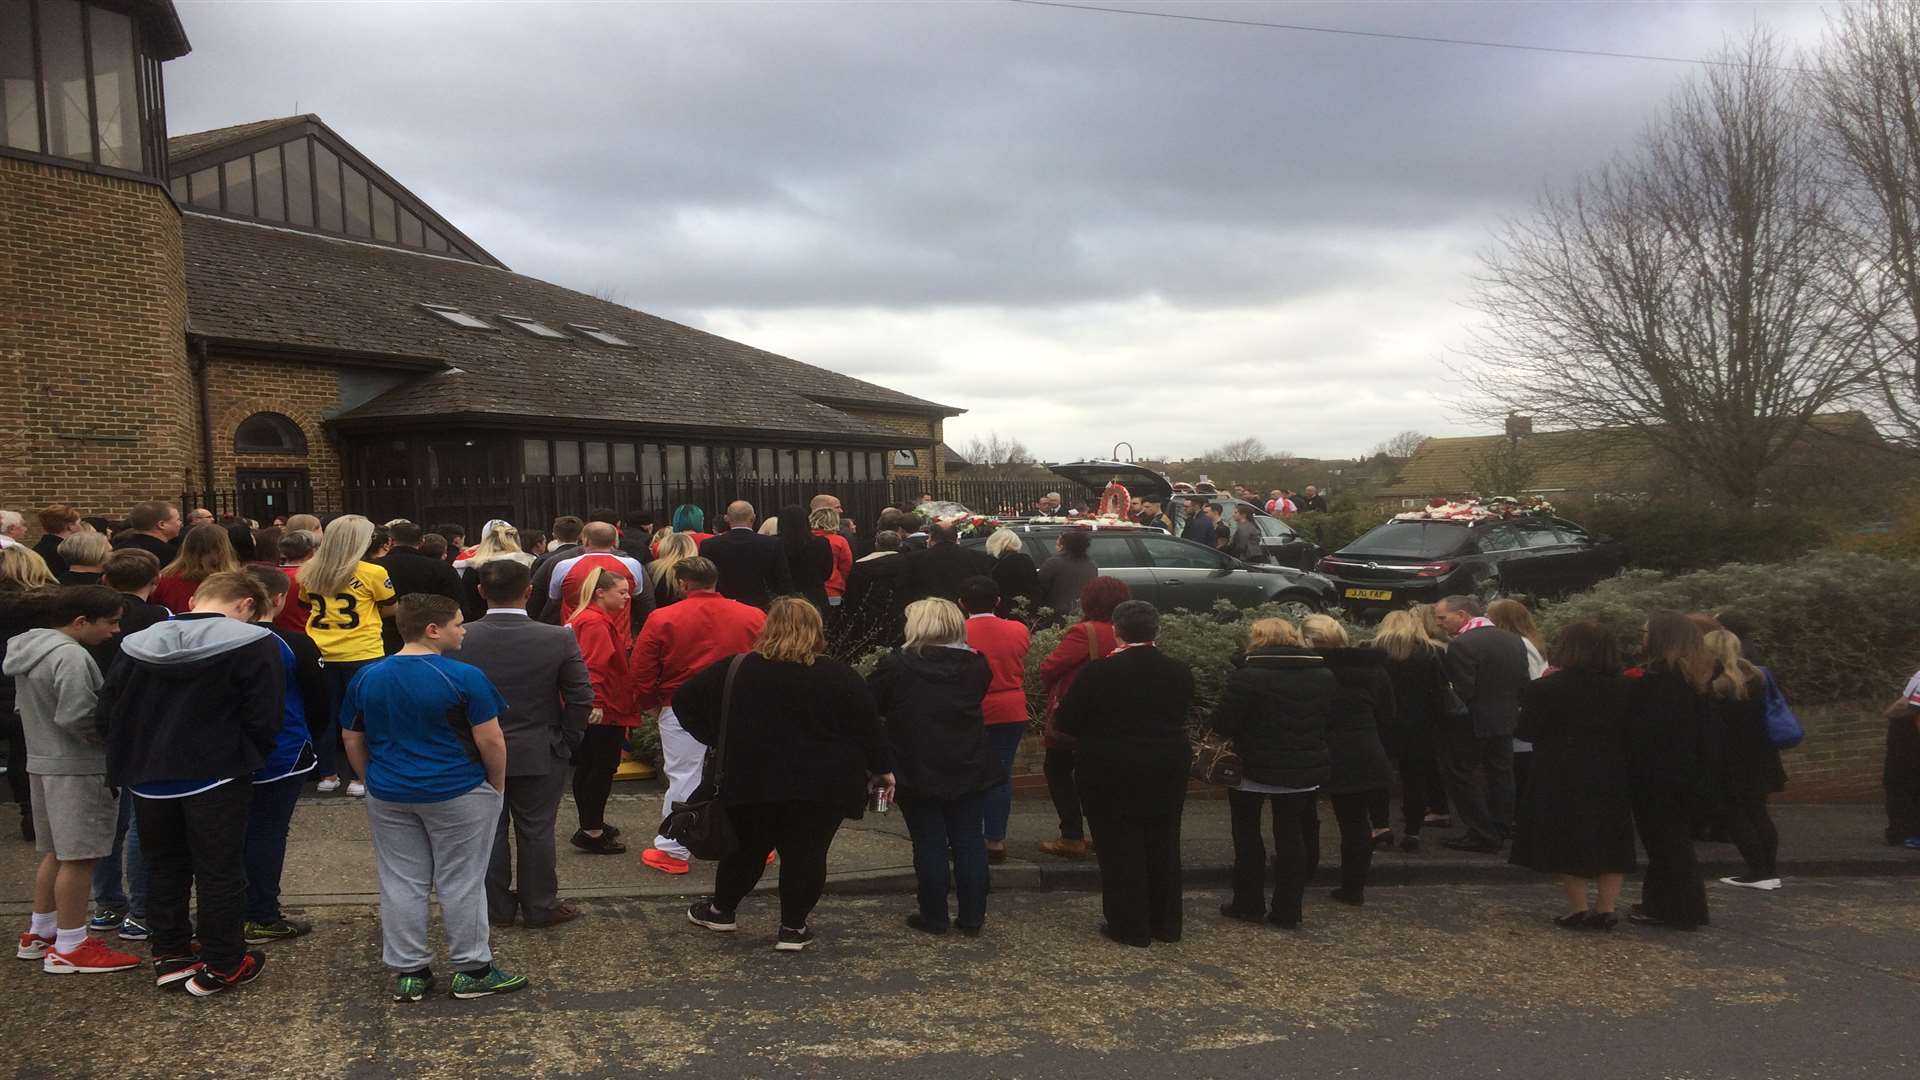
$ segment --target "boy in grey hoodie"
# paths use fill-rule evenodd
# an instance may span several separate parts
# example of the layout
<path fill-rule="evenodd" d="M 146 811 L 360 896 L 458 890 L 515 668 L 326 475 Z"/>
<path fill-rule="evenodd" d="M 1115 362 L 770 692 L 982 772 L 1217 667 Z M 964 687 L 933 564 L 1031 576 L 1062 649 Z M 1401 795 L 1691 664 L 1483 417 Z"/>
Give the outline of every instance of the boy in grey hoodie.
<path fill-rule="evenodd" d="M 30 928 L 20 936 L 18 957 L 42 960 L 42 971 L 53 974 L 112 972 L 138 967 L 139 960 L 86 935 L 93 863 L 112 850 L 118 813 L 118 793 L 108 785 L 105 746 L 95 722 L 96 697 L 104 680 L 89 651 L 115 634 L 126 603 L 115 591 L 97 585 L 54 590 L 33 598 L 41 607 L 43 628 L 28 631 L 10 642 L 2 667 L 14 682 L 26 740 L 37 849 L 44 855 L 37 871 Z"/>

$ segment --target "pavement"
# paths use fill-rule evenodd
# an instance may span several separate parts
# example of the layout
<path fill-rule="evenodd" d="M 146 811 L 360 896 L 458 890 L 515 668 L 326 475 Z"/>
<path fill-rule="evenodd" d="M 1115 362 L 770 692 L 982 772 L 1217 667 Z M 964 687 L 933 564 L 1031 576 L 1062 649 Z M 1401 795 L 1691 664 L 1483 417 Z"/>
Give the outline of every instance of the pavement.
<path fill-rule="evenodd" d="M 374 909 L 355 903 L 316 908 L 314 936 L 272 946 L 260 981 L 212 1000 L 157 992 L 146 972 L 60 978 L 40 974 L 37 964 L 0 960 L 0 1057 L 20 1078 L 349 1078 L 828 1077 L 856 1080 L 1089 1077 L 1101 1080 L 1354 1075 L 1439 1080 L 1587 1075 L 1725 1080 L 1911 1077 L 1920 1073 L 1912 1025 L 1920 1010 L 1920 893 L 1910 878 L 1806 877 L 1773 894 L 1715 887 L 1712 927 L 1695 934 L 1625 925 L 1610 933 L 1557 930 L 1558 888 L 1538 880 L 1373 889 L 1358 910 L 1310 893 L 1304 929 L 1292 932 L 1220 919 L 1215 889 L 1189 892 L 1183 941 L 1142 950 L 1113 945 L 1095 934 L 1100 900 L 1091 893 L 996 892 L 982 937 L 927 937 L 903 926 L 904 896 L 828 896 L 813 916 L 818 942 L 803 954 L 773 952 L 774 906 L 768 897 L 742 904 L 740 932 L 722 936 L 689 925 L 676 898 L 588 899 L 585 918 L 552 931 L 502 930 L 492 936 L 497 963 L 533 980 L 524 992 L 463 1003 L 444 991 L 411 1006 L 388 1001 Z"/>
<path fill-rule="evenodd" d="M 377 881 L 363 802 L 338 793 L 304 797 L 294 817 L 283 883 L 284 905 L 296 908 L 377 902 Z M 669 876 L 644 866 L 638 858 L 660 820 L 658 782 L 629 781 L 616 785 L 607 820 L 623 829 L 629 853 L 617 856 L 589 855 L 566 843 L 577 822 L 570 797 L 560 810 L 558 844 L 562 894 L 572 898 L 673 897 L 710 892 L 713 865 L 696 862 L 690 875 Z M 1787 876 L 1920 875 L 1920 853 L 1882 844 L 1883 816 L 1874 806 L 1781 804 L 1773 810 L 1781 835 L 1781 871 Z M 914 886 L 910 842 L 901 816 L 896 812 L 845 823 L 831 849 L 829 891 L 846 894 L 911 892 Z M 1016 799 L 1009 831 L 1009 860 L 993 869 L 996 890 L 1097 890 L 1098 870 L 1095 861 L 1071 862 L 1038 852 L 1037 843 L 1057 835 L 1057 818 L 1045 799 Z M 1445 830 L 1428 830 L 1421 852 L 1376 851 L 1371 880 L 1376 885 L 1533 881 L 1539 876 L 1507 864 L 1504 857 L 1452 852 L 1440 846 Z M 1226 803 L 1218 798 L 1189 800 L 1183 822 L 1184 874 L 1189 886 L 1227 882 L 1233 858 Z M 37 854 L 12 831 L 9 808 L 0 814 L 7 831 L 0 835 L 0 915 L 27 914 Z M 1731 844 L 1700 844 L 1697 850 L 1710 877 L 1739 873 L 1745 870 Z M 1323 812 L 1323 863 L 1337 864 L 1337 835 L 1330 812 Z M 773 887 L 771 872 L 762 887 Z"/>

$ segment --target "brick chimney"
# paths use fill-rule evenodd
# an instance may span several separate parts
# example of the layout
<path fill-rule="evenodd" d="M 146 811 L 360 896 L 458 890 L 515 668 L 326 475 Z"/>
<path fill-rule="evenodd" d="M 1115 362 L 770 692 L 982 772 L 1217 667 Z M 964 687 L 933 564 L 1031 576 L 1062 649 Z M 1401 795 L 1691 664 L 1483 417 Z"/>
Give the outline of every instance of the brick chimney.
<path fill-rule="evenodd" d="M 1533 435 L 1533 422 L 1532 417 L 1518 414 L 1509 414 L 1506 419 L 1505 426 L 1505 433 L 1508 438 L 1516 440 Z"/>

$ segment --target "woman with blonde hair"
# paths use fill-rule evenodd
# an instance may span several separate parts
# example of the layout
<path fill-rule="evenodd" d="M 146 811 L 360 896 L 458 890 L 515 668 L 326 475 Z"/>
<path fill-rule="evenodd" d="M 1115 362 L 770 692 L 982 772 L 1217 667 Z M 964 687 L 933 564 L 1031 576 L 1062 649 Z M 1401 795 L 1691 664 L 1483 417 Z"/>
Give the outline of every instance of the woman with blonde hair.
<path fill-rule="evenodd" d="M 1634 905 L 1629 917 L 1636 922 L 1693 930 L 1709 922 L 1707 899 L 1693 847 L 1693 824 L 1712 804 L 1711 783 L 1718 776 L 1709 691 L 1715 672 L 1700 626 L 1679 611 L 1660 609 L 1648 613 L 1644 631 L 1645 668 L 1632 689 L 1628 726 L 1633 775 L 1633 814 L 1646 856 L 1641 903 Z"/>
<path fill-rule="evenodd" d="M 627 612 L 633 585 L 625 575 L 595 566 L 588 569 L 580 589 L 581 604 L 566 624 L 575 634 L 593 688 L 593 706 L 582 741 L 575 754 L 573 789 L 580 824 L 570 841 L 574 847 L 593 854 L 618 854 L 626 852 L 603 817 L 622 749 L 630 730 L 640 725 L 642 718 L 636 699 L 636 679 L 633 666 L 631 621 Z"/>
<path fill-rule="evenodd" d="M 680 582 L 676 568 L 682 562 L 698 556 L 698 543 L 691 534 L 674 532 L 661 537 L 653 545 L 656 558 L 645 567 L 646 579 L 654 590 L 655 609 L 664 608 L 684 598 L 686 594 L 685 586 Z"/>
<path fill-rule="evenodd" d="M 1747 660 L 1739 637 L 1721 628 L 1705 635 L 1704 644 L 1717 662 L 1718 672 L 1710 685 L 1711 704 L 1722 749 L 1718 791 L 1724 801 L 1727 829 L 1747 866 L 1747 874 L 1720 878 L 1722 883 L 1769 892 L 1782 886 L 1777 867 L 1778 834 L 1767 810 L 1768 795 L 1785 789 L 1787 778 L 1778 749 L 1768 736 L 1766 720 L 1767 674 Z"/>
<path fill-rule="evenodd" d="M 1309 835 L 1319 829 L 1315 803 L 1332 772 L 1327 738 L 1337 683 L 1325 660 L 1308 649 L 1294 625 L 1282 619 L 1264 619 L 1251 624 L 1245 659 L 1229 676 L 1211 717 L 1210 727 L 1231 740 L 1242 761 L 1242 781 L 1227 792 L 1234 849 L 1233 898 L 1219 909 L 1224 916 L 1251 922 L 1266 919 L 1288 930 L 1299 927 L 1311 854 Z M 1274 826 L 1275 888 L 1270 908 L 1265 895 L 1266 851 L 1261 832 L 1261 815 L 1270 805 Z"/>
<path fill-rule="evenodd" d="M 1450 699 L 1450 688 L 1442 660 L 1443 649 L 1429 639 L 1415 612 L 1397 609 L 1385 614 L 1369 647 L 1383 654 L 1395 701 L 1395 721 L 1381 729 L 1382 744 L 1399 767 L 1402 793 L 1403 836 L 1399 845 L 1404 852 L 1418 852 L 1428 812 L 1437 803 L 1444 810 L 1443 785 L 1439 770 L 1436 732 L 1445 719 Z"/>
<path fill-rule="evenodd" d="M 150 597 L 151 602 L 160 604 L 177 616 L 189 612 L 191 598 L 201 582 L 215 573 L 236 572 L 241 568 L 226 528 L 216 524 L 204 524 L 193 528 L 185 534 L 177 557 L 162 569 Z"/>
<path fill-rule="evenodd" d="M 912 838 L 919 910 L 906 918 L 909 927 L 930 934 L 943 934 L 952 923 L 968 934 L 977 934 L 984 923 L 989 875 L 985 831 L 986 793 L 1007 777 L 992 749 L 984 723 L 983 702 L 993 680 L 987 659 L 967 646 L 965 616 L 951 600 L 932 598 L 908 604 L 905 613 L 905 644 L 882 658 L 868 680 L 894 753 L 900 788 L 899 804 Z M 949 918 L 949 858 L 958 899 L 958 918 Z"/>
<path fill-rule="evenodd" d="M 375 525 L 362 515 L 343 515 L 329 524 L 313 557 L 299 567 L 297 587 L 309 611 L 306 632 L 320 652 L 323 670 L 335 705 L 345 700 L 348 685 L 359 670 L 383 657 L 382 618 L 391 612 L 397 598 L 387 569 L 364 558 L 375 533 Z M 341 782 L 336 763 L 345 759 L 335 715 L 328 715 L 328 729 L 316 741 L 318 790 L 326 794 L 338 789 Z M 366 792 L 361 779 L 350 779 L 348 794 L 359 798 Z"/>
<path fill-rule="evenodd" d="M 1379 732 L 1397 722 L 1397 709 L 1392 682 L 1386 671 L 1384 655 L 1376 650 L 1352 647 L 1344 625 L 1330 616 L 1315 613 L 1302 620 L 1301 627 L 1309 647 L 1326 662 L 1336 682 L 1327 736 L 1331 772 L 1325 786 L 1340 830 L 1341 885 L 1330 894 L 1336 900 L 1356 907 L 1363 903 L 1373 850 L 1383 833 L 1390 843 L 1389 808 L 1391 769 Z M 1309 879 L 1319 860 L 1318 828 L 1309 836 Z"/>
<path fill-rule="evenodd" d="M 461 573 L 463 614 L 468 621 L 476 621 L 485 615 L 488 603 L 479 590 L 478 568 L 495 559 L 504 558 L 519 562 L 531 568 L 537 560 L 535 556 L 523 550 L 518 529 L 508 521 L 493 518 L 485 524 L 479 540 L 472 550 L 453 564 Z"/>
<path fill-rule="evenodd" d="M 843 821 L 862 817 L 870 791 L 882 791 L 891 800 L 894 784 L 890 750 L 865 683 L 850 666 L 824 655 L 826 644 L 820 613 L 803 598 L 775 598 L 751 652 L 709 665 L 676 692 L 672 707 L 690 734 L 718 751 L 708 775 L 739 839 L 736 850 L 717 864 L 714 895 L 696 898 L 688 907 L 689 920 L 712 931 L 734 931 L 736 907 L 760 881 L 771 853 L 779 854 L 780 927 L 774 948 L 784 951 L 802 950 L 815 938 L 808 919 L 825 887 L 829 846 Z M 731 681 L 731 711 L 723 715 Z"/>
<path fill-rule="evenodd" d="M 826 540 L 830 548 L 831 568 L 825 583 L 825 593 L 829 608 L 836 609 L 841 607 L 848 577 L 853 561 L 852 546 L 840 532 L 840 510 L 835 506 L 824 506 L 809 512 L 809 523 L 812 536 Z"/>
<path fill-rule="evenodd" d="M 1038 576 L 1037 564 L 1027 552 L 1022 538 L 1012 530 L 1002 527 L 989 534 L 984 546 L 987 552 L 995 560 L 992 577 L 1001 592 L 1001 602 L 995 613 L 1003 618 L 1024 617 L 1023 621 L 1031 621 L 1034 613 Z"/>

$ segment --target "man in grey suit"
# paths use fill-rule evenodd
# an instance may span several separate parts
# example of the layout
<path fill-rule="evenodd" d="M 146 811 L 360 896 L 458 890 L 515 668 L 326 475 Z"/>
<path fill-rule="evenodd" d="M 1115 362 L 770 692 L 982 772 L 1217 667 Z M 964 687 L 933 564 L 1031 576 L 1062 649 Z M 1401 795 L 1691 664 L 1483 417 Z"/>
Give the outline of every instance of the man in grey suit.
<path fill-rule="evenodd" d="M 1528 656 L 1524 639 L 1489 622 L 1478 599 L 1456 595 L 1441 600 L 1434 611 L 1442 627 L 1451 637 L 1444 664 L 1454 691 L 1466 708 L 1465 713 L 1443 719 L 1438 741 L 1441 766 L 1453 808 L 1466 830 L 1462 836 L 1442 842 L 1442 846 L 1456 850 L 1489 853 L 1500 852 L 1515 812 L 1512 739 L 1518 717 L 1520 692 L 1529 680 Z"/>
<path fill-rule="evenodd" d="M 571 773 L 572 750 L 581 742 L 594 698 L 588 672 L 573 631 L 529 618 L 526 607 L 530 586 L 530 568 L 512 560 L 496 558 L 479 569 L 479 589 L 488 606 L 484 618 L 468 624 L 458 659 L 480 668 L 509 704 L 499 718 L 507 746 L 506 788 L 486 880 L 489 915 L 494 925 L 511 925 L 519 915 L 529 928 L 552 926 L 579 917 L 579 909 L 558 898 L 555 841 L 557 811 Z M 511 819 L 517 850 L 517 869 L 509 853 L 508 830 Z"/>

